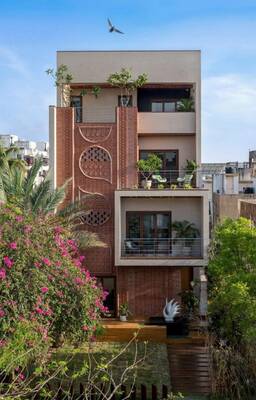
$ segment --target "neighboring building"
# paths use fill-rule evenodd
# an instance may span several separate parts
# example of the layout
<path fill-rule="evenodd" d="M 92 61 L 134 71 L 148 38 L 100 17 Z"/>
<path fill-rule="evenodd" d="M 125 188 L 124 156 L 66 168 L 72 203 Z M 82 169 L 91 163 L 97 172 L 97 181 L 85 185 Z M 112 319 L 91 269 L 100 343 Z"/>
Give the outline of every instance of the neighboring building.
<path fill-rule="evenodd" d="M 11 134 L 0 134 L 0 144 L 1 146 L 6 148 L 12 146 L 10 145 L 14 145 L 17 142 L 18 138 L 18 136 Z"/>
<path fill-rule="evenodd" d="M 107 305 L 115 316 L 120 304 L 127 301 L 133 315 L 146 317 L 161 315 L 166 299 L 178 298 L 181 291 L 189 288 L 192 279 L 204 278 L 204 268 L 207 264 L 207 252 L 209 240 L 208 190 L 200 189 L 198 176 L 193 178 L 192 187 L 174 189 L 171 184 L 177 182 L 177 177 L 184 177 L 185 160 L 194 160 L 201 164 L 201 68 L 199 51 L 66 51 L 57 53 L 57 66 L 65 64 L 74 78 L 71 87 L 73 108 L 50 107 L 50 158 L 56 187 L 72 176 L 72 187 L 68 195 L 68 201 L 94 193 L 93 199 L 88 201 L 91 210 L 82 217 L 87 230 L 97 233 L 107 246 L 86 251 L 86 264 L 89 269 L 110 292 Z M 120 71 L 122 67 L 131 67 L 134 76 L 144 72 L 148 74 L 148 84 L 133 92 L 129 107 L 119 107 L 120 91 L 106 83 L 109 74 Z M 163 169 L 160 173 L 166 180 L 164 189 L 156 184 L 149 190 L 143 189 L 136 165 L 137 159 L 146 157 L 150 153 L 157 153 L 163 162 Z M 200 233 L 197 239 L 175 238 L 172 222 L 185 220 L 194 224 Z M 185 98 L 193 98 L 196 111 L 178 112 L 178 103 Z M 95 85 L 102 87 L 98 99 L 92 95 L 80 96 L 81 90 L 90 88 Z M 201 295 L 201 314 L 205 313 L 205 281 Z"/>
<path fill-rule="evenodd" d="M 204 163 L 201 167 L 202 186 L 209 189 L 210 209 L 213 216 L 213 223 L 215 224 L 225 218 L 239 218 L 239 199 L 256 198 L 256 159 L 255 155 L 256 151 L 249 151 L 249 162 L 245 162 L 241 163 L 237 162 L 219 163 Z"/>
<path fill-rule="evenodd" d="M 0 134 L 0 143 L 2 146 L 7 148 L 13 145 L 18 148 L 17 157 L 26 161 L 27 165 L 30 167 L 32 166 L 35 159 L 39 157 L 43 159 L 43 165 L 40 170 L 37 180 L 37 183 L 40 183 L 42 179 L 46 176 L 49 170 L 49 146 L 48 142 L 44 142 L 40 141 L 38 142 L 20 139 L 19 140 L 18 136 L 9 134 L 3 135 Z"/>
<path fill-rule="evenodd" d="M 239 200 L 239 215 L 242 217 L 249 219 L 253 222 L 254 225 L 256 225 L 256 199 L 251 199 L 247 200 L 243 199 L 241 200 Z"/>

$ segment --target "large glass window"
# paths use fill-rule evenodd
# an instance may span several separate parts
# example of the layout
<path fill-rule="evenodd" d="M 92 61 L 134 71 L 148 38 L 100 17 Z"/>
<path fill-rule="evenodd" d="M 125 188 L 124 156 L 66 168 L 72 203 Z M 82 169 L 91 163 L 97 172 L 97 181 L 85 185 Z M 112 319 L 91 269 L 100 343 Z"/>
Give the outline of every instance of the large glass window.
<path fill-rule="evenodd" d="M 174 101 L 152 101 L 151 106 L 151 111 L 154 112 L 175 112 L 176 110 L 176 102 Z"/>
<path fill-rule="evenodd" d="M 75 122 L 80 123 L 82 122 L 82 96 L 71 96 L 70 102 L 70 106 L 75 108 Z"/>
<path fill-rule="evenodd" d="M 171 250 L 171 212 L 127 212 L 126 217 L 127 234 L 126 237 L 126 253 L 134 255 L 149 255 L 170 254 Z"/>

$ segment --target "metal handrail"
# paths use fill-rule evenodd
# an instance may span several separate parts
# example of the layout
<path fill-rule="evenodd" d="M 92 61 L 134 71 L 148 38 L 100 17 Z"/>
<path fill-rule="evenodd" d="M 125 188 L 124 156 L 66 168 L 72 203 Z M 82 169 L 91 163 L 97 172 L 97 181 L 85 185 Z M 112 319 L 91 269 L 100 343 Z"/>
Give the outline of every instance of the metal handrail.
<path fill-rule="evenodd" d="M 131 257 L 149 256 L 158 257 L 162 256 L 175 257 L 201 257 L 202 251 L 202 238 L 178 238 L 172 237 L 170 238 L 126 238 L 122 240 L 121 252 L 124 257 L 128 256 Z"/>

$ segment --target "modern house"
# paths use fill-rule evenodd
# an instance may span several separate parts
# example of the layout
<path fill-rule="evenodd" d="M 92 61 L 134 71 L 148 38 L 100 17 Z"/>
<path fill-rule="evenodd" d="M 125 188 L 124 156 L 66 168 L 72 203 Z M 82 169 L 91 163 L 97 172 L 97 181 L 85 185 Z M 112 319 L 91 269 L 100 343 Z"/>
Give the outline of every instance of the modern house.
<path fill-rule="evenodd" d="M 86 265 L 110 293 L 107 301 L 110 309 L 115 316 L 120 304 L 127 301 L 133 316 L 147 317 L 161 315 L 166 299 L 179 298 L 179 292 L 189 288 L 192 280 L 202 281 L 201 296 L 201 313 L 205 313 L 206 299 L 204 268 L 207 264 L 207 252 L 209 241 L 209 216 L 208 191 L 199 187 L 199 175 L 195 172 L 186 184 L 186 160 L 195 160 L 199 166 L 201 162 L 201 72 L 200 51 L 59 51 L 57 55 L 57 66 L 66 65 L 73 78 L 71 85 L 71 107 L 61 107 L 61 100 L 58 92 L 57 107 L 50 105 L 50 155 L 55 187 L 72 177 L 72 186 L 68 194 L 69 201 L 91 194 L 95 195 L 88 202 L 91 211 L 85 212 L 83 219 L 86 229 L 96 233 L 106 243 L 106 247 L 86 251 Z M 134 77 L 146 72 L 149 81 L 143 86 L 133 91 L 126 107 L 121 106 L 119 88 L 111 86 L 107 81 L 111 73 L 118 72 L 123 68 L 130 68 Z M 151 189 L 145 189 L 136 162 L 140 159 L 147 159 L 152 152 L 162 159 L 161 171 L 155 171 Z M 174 223 L 188 221 L 194 227 L 195 237 L 185 237 Z M 184 111 L 179 106 L 184 99 L 192 99 L 194 106 Z M 96 86 L 102 89 L 96 98 L 90 91 Z"/>

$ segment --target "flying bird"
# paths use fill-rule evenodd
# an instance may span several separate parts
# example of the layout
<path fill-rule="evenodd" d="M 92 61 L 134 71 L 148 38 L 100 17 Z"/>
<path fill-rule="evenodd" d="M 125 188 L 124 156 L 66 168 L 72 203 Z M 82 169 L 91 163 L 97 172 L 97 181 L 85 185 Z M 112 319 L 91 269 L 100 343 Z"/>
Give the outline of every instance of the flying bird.
<path fill-rule="evenodd" d="M 108 19 L 109 31 L 110 33 L 115 32 L 122 34 L 123 34 L 125 33 L 121 31 L 116 28 L 111 22 L 109 18 Z"/>

